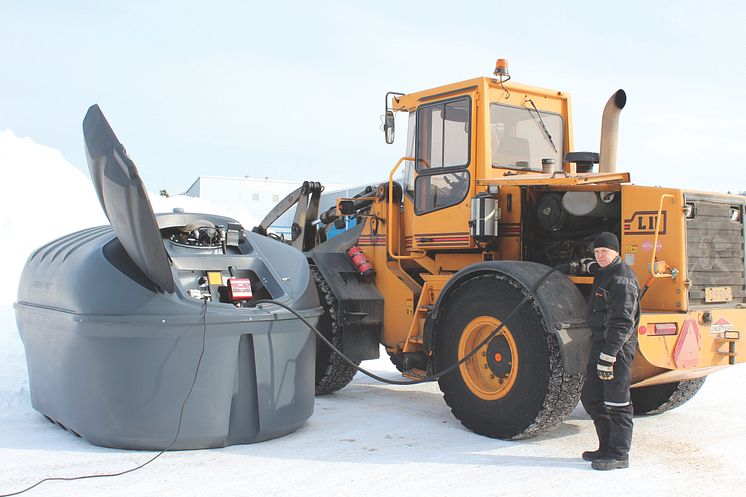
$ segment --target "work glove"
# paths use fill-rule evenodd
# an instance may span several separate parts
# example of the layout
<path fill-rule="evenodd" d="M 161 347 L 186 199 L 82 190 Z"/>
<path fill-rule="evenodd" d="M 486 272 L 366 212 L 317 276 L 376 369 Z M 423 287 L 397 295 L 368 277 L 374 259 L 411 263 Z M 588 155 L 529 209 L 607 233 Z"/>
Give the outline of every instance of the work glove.
<path fill-rule="evenodd" d="M 613 369 L 613 364 L 616 360 L 616 357 L 601 352 L 597 364 L 597 374 L 600 379 L 606 381 L 613 380 L 614 376 Z"/>

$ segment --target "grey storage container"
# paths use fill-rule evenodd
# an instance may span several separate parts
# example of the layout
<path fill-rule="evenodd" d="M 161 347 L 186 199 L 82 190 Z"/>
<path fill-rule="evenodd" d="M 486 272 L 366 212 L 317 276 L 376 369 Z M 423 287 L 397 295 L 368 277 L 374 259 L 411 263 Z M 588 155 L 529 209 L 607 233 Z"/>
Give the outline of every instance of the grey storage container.
<path fill-rule="evenodd" d="M 32 405 L 37 411 L 96 445 L 121 448 L 158 450 L 168 447 L 176 434 L 180 411 L 199 366 L 196 382 L 184 410 L 179 438 L 171 449 L 195 449 L 255 442 L 287 434 L 302 425 L 314 411 L 315 337 L 305 324 L 288 311 L 272 304 L 252 304 L 258 300 L 274 299 L 284 303 L 315 324 L 322 312 L 305 256 L 288 245 L 244 230 L 235 220 L 210 214 L 173 213 L 154 216 L 144 187 L 133 164 L 95 105 L 88 112 L 83 126 L 91 176 L 111 225 L 83 230 L 50 242 L 30 255 L 21 278 L 15 308 L 19 332 L 25 348 Z M 250 280 L 253 296 L 249 301 L 232 300 L 225 284 L 230 275 Z"/>

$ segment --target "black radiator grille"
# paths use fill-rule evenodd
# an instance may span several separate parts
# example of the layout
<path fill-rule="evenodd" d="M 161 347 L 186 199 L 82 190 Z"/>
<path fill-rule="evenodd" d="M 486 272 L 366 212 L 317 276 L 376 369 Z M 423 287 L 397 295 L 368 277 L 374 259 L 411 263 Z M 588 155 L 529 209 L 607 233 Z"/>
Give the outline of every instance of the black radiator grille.
<path fill-rule="evenodd" d="M 746 290 L 744 286 L 744 253 L 743 206 L 700 200 L 686 202 L 693 207 L 693 217 L 687 219 L 687 256 L 688 278 L 692 283 L 689 292 L 689 306 L 708 305 L 725 305 L 721 302 L 707 303 L 705 297 L 705 289 L 709 287 L 730 287 L 733 299 L 731 305 L 746 302 Z M 738 214 L 734 214 L 734 209 Z M 737 219 L 733 220 L 734 215 Z"/>

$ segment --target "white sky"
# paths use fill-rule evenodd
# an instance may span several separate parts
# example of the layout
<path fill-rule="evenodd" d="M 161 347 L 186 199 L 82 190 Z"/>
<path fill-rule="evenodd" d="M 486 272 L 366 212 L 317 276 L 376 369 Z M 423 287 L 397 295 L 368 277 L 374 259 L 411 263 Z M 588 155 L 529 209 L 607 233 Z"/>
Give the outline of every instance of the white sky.
<path fill-rule="evenodd" d="M 404 150 L 404 121 L 399 121 L 397 144 L 387 146 L 379 129 L 385 91 L 408 92 L 492 73 L 495 58 L 507 57 L 514 81 L 566 91 L 573 95 L 576 150 L 598 151 L 600 113 L 608 97 L 618 88 L 626 89 L 629 100 L 620 120 L 619 169 L 630 171 L 635 183 L 736 191 L 746 190 L 746 181 L 740 171 L 746 123 L 746 102 L 742 90 L 746 69 L 740 58 L 746 46 L 742 33 L 746 20 L 746 3 L 734 1 L 623 2 L 424 2 L 379 1 L 357 6 L 351 2 L 131 1 L 124 2 L 0 0 L 0 126 L 61 151 L 67 160 L 84 170 L 81 123 L 87 107 L 98 102 L 137 165 L 149 190 L 183 191 L 200 175 L 249 176 L 353 184 L 383 179 Z"/>

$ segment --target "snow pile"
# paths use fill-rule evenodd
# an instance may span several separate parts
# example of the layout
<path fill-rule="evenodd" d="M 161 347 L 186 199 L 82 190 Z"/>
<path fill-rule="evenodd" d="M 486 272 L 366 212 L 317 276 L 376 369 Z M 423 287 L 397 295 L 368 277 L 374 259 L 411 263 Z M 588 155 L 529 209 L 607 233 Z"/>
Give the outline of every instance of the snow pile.
<path fill-rule="evenodd" d="M 34 142 L 29 138 L 19 138 L 10 130 L 0 131 L 0 169 L 4 176 L 0 189 L 0 232 L 3 238 L 0 253 L 6 269 L 6 284 L 0 287 L 0 304 L 10 304 L 15 301 L 18 281 L 26 259 L 31 252 L 43 244 L 61 236 L 81 229 L 108 223 L 89 179 L 84 173 L 65 160 L 59 151 Z"/>

